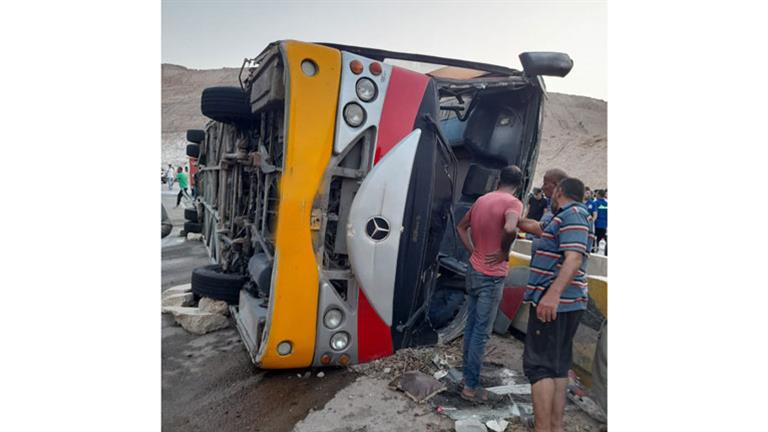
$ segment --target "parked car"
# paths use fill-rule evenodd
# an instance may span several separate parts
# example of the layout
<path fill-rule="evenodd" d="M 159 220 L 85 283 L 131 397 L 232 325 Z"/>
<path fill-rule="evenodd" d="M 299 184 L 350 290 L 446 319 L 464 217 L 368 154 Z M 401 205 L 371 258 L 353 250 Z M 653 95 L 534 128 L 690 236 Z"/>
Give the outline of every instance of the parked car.
<path fill-rule="evenodd" d="M 524 70 L 460 60 L 341 45 L 283 41 L 270 44 L 259 56 L 244 63 L 238 87 L 211 87 L 202 92 L 201 110 L 210 120 L 198 142 L 189 145 L 187 154 L 198 158 L 199 201 L 196 209 L 207 249 L 214 264 L 193 272 L 192 290 L 229 299 L 237 328 L 254 362 L 262 368 L 291 368 L 362 363 L 392 354 L 398 349 L 446 342 L 462 333 L 466 312 L 464 284 L 468 256 L 453 228 L 479 196 L 495 188 L 499 169 L 512 163 L 525 172 L 521 197 L 530 188 L 536 163 L 544 96 L 543 75 L 566 76 L 573 64 L 568 55 L 557 53 L 521 53 Z M 397 65 L 398 61 L 444 66 L 426 75 Z"/>

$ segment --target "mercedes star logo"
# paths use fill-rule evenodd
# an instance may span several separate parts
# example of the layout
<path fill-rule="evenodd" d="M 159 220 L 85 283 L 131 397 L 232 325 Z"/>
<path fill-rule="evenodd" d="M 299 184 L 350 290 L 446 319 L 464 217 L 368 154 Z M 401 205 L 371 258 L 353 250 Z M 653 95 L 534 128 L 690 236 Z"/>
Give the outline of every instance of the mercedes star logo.
<path fill-rule="evenodd" d="M 390 231 L 390 227 L 387 220 L 380 216 L 377 216 L 370 218 L 366 225 L 366 232 L 368 236 L 372 239 L 376 241 L 380 241 L 385 239 L 388 235 Z"/>

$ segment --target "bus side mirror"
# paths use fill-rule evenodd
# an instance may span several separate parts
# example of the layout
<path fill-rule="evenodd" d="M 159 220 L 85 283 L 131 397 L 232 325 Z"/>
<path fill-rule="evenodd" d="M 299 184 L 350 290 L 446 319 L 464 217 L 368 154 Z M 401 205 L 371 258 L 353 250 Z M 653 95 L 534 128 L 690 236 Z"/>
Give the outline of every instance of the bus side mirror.
<path fill-rule="evenodd" d="M 549 76 L 564 77 L 569 73 L 573 66 L 573 61 L 567 54 L 555 52 L 525 52 L 518 55 L 525 72 L 528 76 Z"/>

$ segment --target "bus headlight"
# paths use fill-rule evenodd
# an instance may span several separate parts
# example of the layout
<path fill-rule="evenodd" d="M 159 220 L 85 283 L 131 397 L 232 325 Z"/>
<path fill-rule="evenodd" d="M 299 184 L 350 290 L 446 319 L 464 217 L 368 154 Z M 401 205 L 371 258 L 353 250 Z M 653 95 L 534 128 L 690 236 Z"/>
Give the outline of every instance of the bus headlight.
<path fill-rule="evenodd" d="M 356 91 L 357 95 L 361 100 L 365 102 L 369 102 L 373 100 L 377 94 L 377 88 L 374 82 L 367 78 L 362 78 L 357 81 L 356 87 Z"/>
<path fill-rule="evenodd" d="M 365 110 L 358 104 L 353 102 L 346 105 L 343 111 L 345 121 L 349 126 L 354 127 L 358 127 L 365 122 L 366 115 Z"/>
<path fill-rule="evenodd" d="M 324 316 L 323 322 L 326 327 L 330 329 L 334 329 L 338 328 L 341 323 L 343 318 L 343 314 L 341 310 L 334 308 L 327 311 Z"/>
<path fill-rule="evenodd" d="M 331 348 L 337 351 L 343 350 L 348 346 L 349 340 L 349 334 L 345 332 L 339 332 L 334 334 L 331 338 L 330 342 Z"/>

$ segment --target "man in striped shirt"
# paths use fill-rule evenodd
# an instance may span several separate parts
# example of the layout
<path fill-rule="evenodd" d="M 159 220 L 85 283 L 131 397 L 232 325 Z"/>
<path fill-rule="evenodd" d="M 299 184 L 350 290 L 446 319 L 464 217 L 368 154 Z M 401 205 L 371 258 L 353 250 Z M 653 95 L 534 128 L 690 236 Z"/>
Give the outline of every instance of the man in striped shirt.
<path fill-rule="evenodd" d="M 529 281 L 524 299 L 530 306 L 523 359 L 523 370 L 532 385 L 532 391 L 536 431 L 562 431 L 568 372 L 572 363 L 572 344 L 575 333 L 588 300 L 587 283 L 587 257 L 594 241 L 594 229 L 591 215 L 583 203 L 585 185 L 577 178 L 567 178 L 560 181 L 552 196 L 559 211 L 547 224 L 527 219 L 520 220 L 518 227 L 522 230 L 538 236 L 537 246 L 531 258 Z"/>

